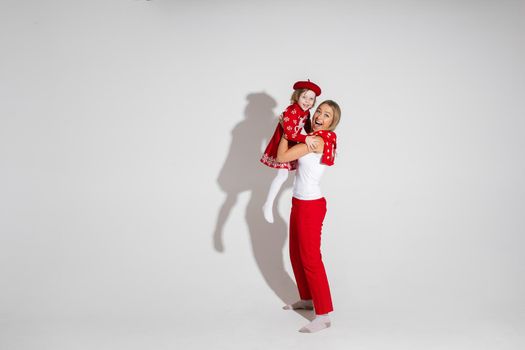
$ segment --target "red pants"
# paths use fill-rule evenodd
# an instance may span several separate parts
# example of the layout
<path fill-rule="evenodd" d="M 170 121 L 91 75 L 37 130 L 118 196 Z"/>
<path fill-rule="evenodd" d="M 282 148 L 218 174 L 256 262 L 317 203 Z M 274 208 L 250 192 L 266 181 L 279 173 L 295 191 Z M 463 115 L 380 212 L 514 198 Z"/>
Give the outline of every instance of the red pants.
<path fill-rule="evenodd" d="M 299 293 L 301 299 L 312 299 L 314 306 L 316 315 L 325 314 L 333 310 L 330 291 L 320 249 L 321 243 L 321 233 L 323 221 L 326 213 L 326 202 L 325 198 L 313 200 L 300 200 L 294 197 L 292 200 L 292 206 L 290 220 L 290 240 L 289 248 L 291 261 Z"/>

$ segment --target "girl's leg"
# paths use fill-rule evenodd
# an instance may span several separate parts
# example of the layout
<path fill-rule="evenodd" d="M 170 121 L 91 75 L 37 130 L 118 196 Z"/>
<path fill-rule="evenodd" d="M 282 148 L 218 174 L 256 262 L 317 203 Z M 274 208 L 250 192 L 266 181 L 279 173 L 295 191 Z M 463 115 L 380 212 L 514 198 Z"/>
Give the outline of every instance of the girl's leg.
<path fill-rule="evenodd" d="M 277 174 L 271 184 L 270 189 L 266 201 L 263 206 L 263 210 L 264 218 L 270 223 L 274 223 L 273 212 L 273 207 L 274 201 L 279 191 L 284 183 L 287 179 L 289 170 L 287 169 L 278 169 Z"/>

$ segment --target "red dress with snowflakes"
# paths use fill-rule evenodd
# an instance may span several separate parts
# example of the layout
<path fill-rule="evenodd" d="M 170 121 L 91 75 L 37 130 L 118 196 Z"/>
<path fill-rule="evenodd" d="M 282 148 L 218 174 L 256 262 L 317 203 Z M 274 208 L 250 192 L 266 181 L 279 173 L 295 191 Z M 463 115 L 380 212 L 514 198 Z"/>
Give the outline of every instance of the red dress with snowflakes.
<path fill-rule="evenodd" d="M 264 164 L 272 168 L 294 170 L 297 168 L 297 162 L 296 160 L 289 162 L 277 162 L 276 158 L 279 144 L 284 133 L 288 140 L 296 142 L 305 143 L 306 135 L 300 134 L 305 122 L 310 116 L 309 111 L 304 111 L 296 102 L 286 108 L 282 116 L 283 124 L 282 126 L 279 122 L 273 135 L 268 144 L 260 160 Z"/>

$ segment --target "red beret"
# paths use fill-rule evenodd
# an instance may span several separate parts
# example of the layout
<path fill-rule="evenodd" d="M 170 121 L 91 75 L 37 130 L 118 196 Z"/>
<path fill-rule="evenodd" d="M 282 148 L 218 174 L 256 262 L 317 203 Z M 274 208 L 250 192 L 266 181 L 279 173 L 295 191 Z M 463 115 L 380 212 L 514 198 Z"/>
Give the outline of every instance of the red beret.
<path fill-rule="evenodd" d="M 293 87 L 294 90 L 301 89 L 307 89 L 312 90 L 318 97 L 321 93 L 321 89 L 319 86 L 312 82 L 311 83 L 309 79 L 306 81 L 299 81 L 294 84 Z"/>

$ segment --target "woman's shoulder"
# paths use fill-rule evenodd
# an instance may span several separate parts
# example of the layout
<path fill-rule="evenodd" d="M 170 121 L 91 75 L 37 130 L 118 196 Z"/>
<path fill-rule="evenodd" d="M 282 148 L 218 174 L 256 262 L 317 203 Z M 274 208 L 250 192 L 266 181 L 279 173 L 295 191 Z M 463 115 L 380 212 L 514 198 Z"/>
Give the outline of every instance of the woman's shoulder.
<path fill-rule="evenodd" d="M 330 130 L 319 130 L 314 132 L 314 136 L 315 135 L 322 137 L 325 140 L 336 140 L 337 136 L 335 132 Z"/>

